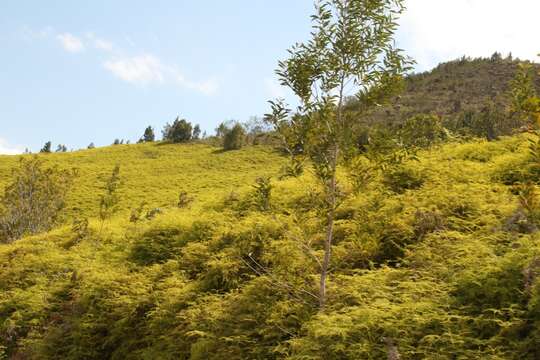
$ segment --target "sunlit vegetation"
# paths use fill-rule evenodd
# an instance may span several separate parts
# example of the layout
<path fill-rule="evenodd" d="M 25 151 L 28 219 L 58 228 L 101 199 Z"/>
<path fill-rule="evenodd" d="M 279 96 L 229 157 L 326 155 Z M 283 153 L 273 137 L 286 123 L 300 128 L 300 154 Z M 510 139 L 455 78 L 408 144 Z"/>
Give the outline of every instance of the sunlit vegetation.
<path fill-rule="evenodd" d="M 59 145 L 55 153 L 49 140 L 38 155 L 0 156 L 0 359 L 321 359 L 540 359 L 540 103 L 535 66 L 496 54 L 488 59 L 463 59 L 438 66 L 433 72 L 406 76 L 411 61 L 393 46 L 392 38 L 402 1 L 352 1 L 324 0 L 313 17 L 313 40 L 294 46 L 277 71 L 280 80 L 298 96 L 301 105 L 290 110 L 282 100 L 273 101 L 265 122 L 255 118 L 246 123 L 231 121 L 218 125 L 215 136 L 202 135 L 200 127 L 180 118 L 165 126 L 160 142 L 149 125 L 136 145 L 117 138 L 111 146 L 67 152 L 66 145 Z M 478 85 L 492 80 L 494 85 L 488 100 Z M 348 83 L 354 83 L 355 97 L 344 91 Z"/>
<path fill-rule="evenodd" d="M 74 153 L 42 155 L 44 162 L 68 169 L 77 167 L 79 173 L 67 198 L 64 226 L 0 246 L 0 336 L 5 355 L 44 358 L 190 358 L 194 359 L 249 358 L 384 358 L 389 347 L 382 339 L 393 339 L 403 358 L 498 358 L 535 359 L 538 355 L 538 316 L 540 299 L 537 225 L 540 220 L 536 194 L 518 191 L 504 180 L 514 172 L 535 168 L 519 164 L 531 164 L 527 134 L 494 141 L 455 142 L 418 152 L 417 160 L 405 160 L 401 170 L 387 174 L 377 173 L 356 196 L 345 170 L 339 174 L 349 194 L 336 215 L 335 242 L 326 311 L 319 313 L 317 293 L 318 257 L 322 255 L 324 240 L 320 235 L 321 219 L 315 204 L 321 200 L 317 183 L 309 171 L 297 178 L 262 180 L 278 171 L 287 161 L 269 147 L 250 147 L 231 153 L 204 145 L 163 145 L 155 143 L 117 146 Z M 100 235 L 99 203 L 116 162 L 121 163 L 118 211 L 106 222 Z M 139 221 L 130 223 L 130 212 L 144 201 L 147 205 Z M 2 169 L 18 166 L 16 157 L 0 157 Z M 183 190 L 193 199 L 188 206 L 178 207 L 178 195 Z M 148 216 L 157 207 L 161 212 Z"/>

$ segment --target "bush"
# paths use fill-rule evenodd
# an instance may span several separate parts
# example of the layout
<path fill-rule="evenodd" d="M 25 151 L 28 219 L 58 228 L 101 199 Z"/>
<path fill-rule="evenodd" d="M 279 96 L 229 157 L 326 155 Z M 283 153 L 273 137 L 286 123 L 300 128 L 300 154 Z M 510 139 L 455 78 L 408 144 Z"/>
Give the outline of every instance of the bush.
<path fill-rule="evenodd" d="M 399 194 L 403 193 L 407 190 L 412 190 L 420 188 L 423 185 L 424 181 L 423 177 L 421 173 L 415 170 L 402 166 L 398 166 L 387 171 L 384 175 L 383 184 L 389 188 L 394 192 Z"/>
<path fill-rule="evenodd" d="M 266 211 L 270 210 L 270 204 L 272 188 L 271 179 L 267 177 L 260 177 L 256 179 L 256 184 L 254 185 L 254 189 L 253 200 L 255 205 L 258 209 L 262 211 Z"/>
<path fill-rule="evenodd" d="M 46 168 L 40 159 L 34 157 L 28 160 L 21 159 L 19 167 L 13 170 L 13 181 L 7 186 L 1 199 L 0 218 L 0 242 L 10 242 L 26 235 L 39 233 L 50 230 L 56 222 L 61 211 L 65 206 L 65 198 L 75 175 L 73 171 L 60 170 L 56 167 Z"/>
<path fill-rule="evenodd" d="M 245 139 L 245 131 L 241 124 L 237 123 L 230 129 L 225 132 L 223 139 L 223 146 L 224 150 L 236 150 L 240 149 L 244 145 Z"/>
<path fill-rule="evenodd" d="M 443 126 L 439 117 L 432 115 L 417 115 L 405 121 L 399 135 L 401 139 L 406 146 L 425 147 L 429 147 L 445 140 L 449 137 L 449 133 Z"/>
<path fill-rule="evenodd" d="M 173 227 L 164 226 L 152 228 L 147 231 L 141 236 L 137 237 L 134 241 L 130 256 L 131 260 L 140 265 L 149 265 L 162 263 L 180 256 L 182 248 L 191 242 L 200 242 L 211 237 L 213 229 L 209 224 L 202 222 L 194 222 L 189 228 L 173 226 Z"/>
<path fill-rule="evenodd" d="M 131 260 L 140 265 L 149 265 L 159 263 L 163 263 L 177 256 L 181 247 L 186 243 L 183 234 L 183 229 L 175 227 L 170 228 L 156 228 L 148 230 L 140 237 L 136 239 L 131 250 Z"/>

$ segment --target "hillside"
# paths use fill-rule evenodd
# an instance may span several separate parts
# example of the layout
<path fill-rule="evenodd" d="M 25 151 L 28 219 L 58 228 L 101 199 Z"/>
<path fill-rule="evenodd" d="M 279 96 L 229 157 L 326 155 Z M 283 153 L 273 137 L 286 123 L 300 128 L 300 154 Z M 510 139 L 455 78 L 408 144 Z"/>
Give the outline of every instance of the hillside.
<path fill-rule="evenodd" d="M 193 203 L 198 207 L 239 189 L 249 187 L 257 177 L 278 172 L 283 161 L 276 151 L 261 147 L 253 147 L 248 150 L 242 150 L 235 152 L 224 152 L 218 148 L 202 144 L 174 145 L 151 143 L 153 144 L 119 145 L 96 149 L 84 150 L 65 154 L 61 153 L 52 153 L 42 157 L 47 162 L 67 169 L 76 168 L 78 173 L 73 186 L 75 191 L 69 194 L 67 213 L 68 217 L 79 216 L 96 217 L 98 212 L 99 198 L 106 181 L 115 165 L 120 165 L 122 184 L 119 191 L 121 198 L 120 209 L 124 214 L 144 202 L 153 207 L 168 207 L 175 206 L 180 192 L 185 191 L 198 200 Z M 17 164 L 17 157 L 9 156 L 0 156 L 0 190 L 4 187 L 11 177 L 10 169 Z"/>
<path fill-rule="evenodd" d="M 420 113 L 429 114 L 435 114 L 441 117 L 448 128 L 468 125 L 457 123 L 469 114 L 476 114 L 480 112 L 491 102 L 499 112 L 506 112 L 510 102 L 510 83 L 515 77 L 518 65 L 523 62 L 517 59 L 496 57 L 491 58 L 464 58 L 440 64 L 432 70 L 411 75 L 406 77 L 403 91 L 388 104 L 378 109 L 366 119 L 371 123 L 399 123 L 410 117 Z M 503 134 L 509 134 L 513 125 L 509 123 L 509 119 L 505 118 L 500 130 Z M 540 77 L 536 77 L 535 82 L 536 89 L 540 91 Z M 533 64 L 536 69 L 540 70 L 540 64 Z M 349 106 L 354 109 L 356 105 L 353 101 Z"/>
<path fill-rule="evenodd" d="M 310 174 L 281 181 L 276 175 L 286 160 L 272 149 L 260 146 L 227 152 L 202 144 L 174 145 L 151 144 L 123 145 L 72 153 L 41 155 L 49 164 L 78 169 L 79 175 L 68 197 L 67 210 L 63 224 L 51 232 L 0 245 L 0 358 L 26 359 L 386 359 L 390 349 L 398 348 L 403 359 L 540 359 L 540 287 L 539 236 L 523 209 L 509 179 L 528 174 L 527 136 L 521 135 L 490 142 L 449 143 L 419 153 L 418 161 L 408 160 L 401 169 L 382 178 L 379 173 L 355 196 L 342 173 L 345 190 L 351 194 L 339 210 L 327 306 L 323 313 L 316 310 L 317 265 L 312 256 L 322 254 L 321 222 L 314 205 L 319 201 L 317 188 Z M 115 163 L 121 165 L 120 212 L 105 223 L 102 233 L 97 216 L 99 197 Z M 254 185 L 257 177 L 273 175 L 269 210 L 260 207 Z M 144 201 L 163 212 L 152 218 L 130 223 L 130 211 Z M 90 218 L 90 232 L 77 239 L 70 222 L 83 215 Z M 0 157 L 1 185 L 9 182 L 9 169 L 17 164 L 17 157 Z M 181 190 L 194 199 L 187 207 L 176 207 Z"/>

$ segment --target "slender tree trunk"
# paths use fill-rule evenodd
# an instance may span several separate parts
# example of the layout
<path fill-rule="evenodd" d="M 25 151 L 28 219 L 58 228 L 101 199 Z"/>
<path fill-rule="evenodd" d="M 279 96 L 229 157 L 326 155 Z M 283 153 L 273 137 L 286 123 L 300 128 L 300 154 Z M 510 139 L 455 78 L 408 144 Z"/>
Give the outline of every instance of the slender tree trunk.
<path fill-rule="evenodd" d="M 337 192 L 337 176 L 336 172 L 337 168 L 337 161 L 339 153 L 339 147 L 336 145 L 332 153 L 332 165 L 331 163 L 332 176 L 328 185 L 327 192 L 328 200 L 327 198 L 328 207 L 326 233 L 324 252 L 324 256 L 321 268 L 320 286 L 319 293 L 319 302 L 320 310 L 324 309 L 326 302 L 326 285 L 331 255 L 333 236 L 333 232 L 335 215 Z"/>
<path fill-rule="evenodd" d="M 324 256 L 321 268 L 321 272 L 319 294 L 319 306 L 320 310 L 323 310 L 326 304 L 326 293 L 327 281 L 332 249 L 335 215 L 337 200 L 337 167 L 339 156 L 339 140 L 335 138 L 331 158 L 331 178 L 327 186 L 327 204 L 329 208 L 327 214 L 326 238 L 325 241 Z M 336 115 L 337 127 L 333 130 L 339 133 L 333 135 L 336 137 L 340 137 L 343 129 L 343 110 L 344 90 L 345 78 L 343 75 L 341 78 L 339 93 L 339 98 Z"/>

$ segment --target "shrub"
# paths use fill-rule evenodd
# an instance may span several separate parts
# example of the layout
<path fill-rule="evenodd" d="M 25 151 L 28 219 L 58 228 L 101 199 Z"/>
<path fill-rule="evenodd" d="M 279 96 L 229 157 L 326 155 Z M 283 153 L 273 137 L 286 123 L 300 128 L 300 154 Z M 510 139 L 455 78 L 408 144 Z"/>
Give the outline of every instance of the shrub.
<path fill-rule="evenodd" d="M 183 229 L 176 227 L 169 228 L 156 228 L 148 230 L 140 237 L 136 239 L 131 250 L 131 260 L 140 265 L 149 265 L 159 263 L 163 263 L 179 254 L 179 249 L 184 245 Z"/>
<path fill-rule="evenodd" d="M 189 195 L 186 191 L 181 191 L 179 194 L 177 206 L 179 207 L 177 208 L 185 208 L 189 205 L 194 201 L 194 198 L 190 196 Z"/>
<path fill-rule="evenodd" d="M 180 256 L 182 248 L 191 242 L 199 242 L 208 239 L 211 235 L 213 230 L 211 226 L 202 222 L 194 222 L 190 228 L 174 226 L 162 226 L 150 229 L 141 236 L 136 238 L 132 247 L 130 256 L 131 260 L 140 265 L 150 265 L 165 262 Z"/>
<path fill-rule="evenodd" d="M 415 214 L 413 226 L 414 230 L 415 236 L 418 240 L 422 240 L 427 234 L 445 229 L 445 220 L 443 216 L 439 213 L 435 211 L 427 211 L 417 210 Z"/>
<path fill-rule="evenodd" d="M 147 204 L 144 200 L 137 208 L 132 209 L 129 221 L 132 223 L 136 223 L 140 221 L 143 217 L 144 212 L 147 206 Z"/>
<path fill-rule="evenodd" d="M 46 168 L 40 159 L 34 157 L 27 160 L 21 158 L 19 167 L 13 170 L 13 180 L 6 188 L 1 199 L 0 218 L 0 242 L 10 242 L 28 234 L 34 234 L 50 230 L 56 222 L 61 211 L 65 206 L 65 198 L 75 175 L 75 171 L 60 170 L 56 167 Z"/>
<path fill-rule="evenodd" d="M 417 115 L 406 120 L 402 127 L 399 134 L 401 139 L 406 146 L 425 147 L 429 147 L 437 143 L 439 143 L 445 140 L 449 137 L 449 133 L 443 126 L 439 117 L 432 115 Z"/>
<path fill-rule="evenodd" d="M 99 217 L 101 221 L 101 225 L 102 229 L 105 221 L 118 211 L 118 204 L 120 200 L 118 193 L 118 189 L 120 186 L 120 166 L 116 165 L 112 172 L 111 177 L 107 181 L 105 187 L 105 192 L 101 195 L 100 200 Z"/>
<path fill-rule="evenodd" d="M 223 146 L 224 150 L 236 150 L 240 149 L 244 145 L 245 139 L 245 131 L 241 124 L 237 123 L 230 129 L 225 132 L 223 139 Z"/>
<path fill-rule="evenodd" d="M 402 166 L 397 166 L 390 169 L 384 174 L 383 184 L 389 188 L 394 192 L 399 193 L 403 193 L 407 190 L 412 190 L 420 188 L 423 185 L 424 181 L 423 177 L 421 173 L 413 169 Z"/>
<path fill-rule="evenodd" d="M 258 209 L 262 211 L 266 211 L 270 209 L 270 204 L 272 188 L 271 179 L 268 177 L 260 177 L 256 179 L 256 184 L 254 185 L 254 189 L 253 200 L 255 205 Z"/>

